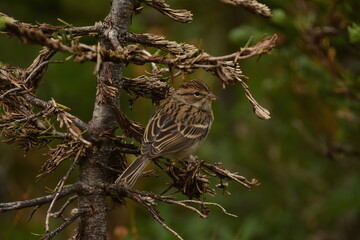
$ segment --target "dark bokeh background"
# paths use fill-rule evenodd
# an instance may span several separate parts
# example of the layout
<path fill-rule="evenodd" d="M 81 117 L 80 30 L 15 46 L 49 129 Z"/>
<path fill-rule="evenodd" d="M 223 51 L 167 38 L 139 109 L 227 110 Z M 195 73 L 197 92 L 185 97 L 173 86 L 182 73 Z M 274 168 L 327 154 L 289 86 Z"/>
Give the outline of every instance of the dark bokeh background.
<path fill-rule="evenodd" d="M 279 37 L 278 47 L 272 54 L 240 62 L 243 71 L 250 79 L 248 83 L 256 99 L 271 111 L 272 118 L 267 121 L 256 119 L 239 85 L 223 90 L 217 80 L 206 72 L 200 71 L 186 78 L 200 78 L 206 81 L 220 98 L 214 105 L 216 120 L 209 138 L 198 151 L 199 156 L 209 162 L 221 161 L 229 169 L 249 178 L 257 178 L 262 184 L 249 192 L 235 183 L 230 183 L 231 195 L 224 195 L 219 191 L 217 197 L 206 197 L 210 201 L 219 202 L 229 211 L 240 217 L 234 218 L 222 214 L 220 210 L 213 208 L 209 218 L 204 220 L 181 208 L 161 204 L 157 206 L 168 224 L 186 239 L 231 239 L 235 240 L 280 239 L 342 240 L 351 239 L 360 239 L 360 125 L 360 76 L 360 34 L 359 1 L 293 0 L 266 0 L 274 15 L 273 19 L 265 19 L 247 12 L 241 8 L 214 1 L 190 1 L 169 1 L 170 5 L 191 10 L 194 14 L 194 21 L 189 24 L 176 23 L 146 6 L 142 14 L 134 17 L 130 30 L 137 32 L 148 32 L 166 35 L 168 39 L 190 43 L 214 55 L 227 54 L 272 34 L 277 33 Z M 35 183 L 37 173 L 46 158 L 44 150 L 33 149 L 26 155 L 14 145 L 0 144 L 0 202 L 20 200 L 40 196 L 49 188 L 53 188 L 70 163 L 62 163 L 55 173 Z M 39 97 L 48 100 L 52 97 L 72 109 L 72 113 L 87 122 L 91 117 L 95 91 L 94 63 L 75 64 L 71 60 L 51 66 L 39 90 Z M 91 25 L 105 17 L 110 5 L 109 1 L 90 0 L 86 1 L 1 0 L 0 11 L 24 22 L 60 24 L 57 17 L 75 26 Z M 118 210 L 112 214 L 109 223 L 109 238 L 114 239 L 138 239 L 174 239 L 171 235 L 154 221 L 144 210 L 129 202 L 129 210 Z M 0 215 L 0 239 L 39 239 L 30 233 L 43 233 L 45 205 L 34 216 L 31 221 L 27 222 L 31 209 Z M 5 35 L 0 35 L 0 62 L 27 67 L 37 55 L 40 46 L 23 45 Z M 144 124 L 155 109 L 149 100 L 140 99 L 135 102 L 133 111 L 129 107 L 129 96 L 124 92 L 122 99 L 122 107 L 131 118 Z M 163 184 L 167 179 L 163 176 L 159 180 L 142 179 L 136 187 L 160 193 L 166 188 Z M 134 77 L 144 73 L 145 67 L 129 65 L 125 70 L 124 75 Z M 63 240 L 74 232 L 70 229 L 57 238 Z M 54 59 L 65 60 L 66 55 L 57 54 Z M 51 227 L 57 226 L 61 221 L 53 221 Z"/>

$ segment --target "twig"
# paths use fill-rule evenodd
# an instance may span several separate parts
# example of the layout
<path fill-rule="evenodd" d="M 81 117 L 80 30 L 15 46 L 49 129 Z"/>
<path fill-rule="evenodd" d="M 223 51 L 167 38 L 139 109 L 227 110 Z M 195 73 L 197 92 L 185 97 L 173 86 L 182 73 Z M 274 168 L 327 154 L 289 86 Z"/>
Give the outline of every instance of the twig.
<path fill-rule="evenodd" d="M 234 217 L 238 217 L 237 215 L 229 213 L 230 212 L 227 212 L 225 208 L 223 208 L 220 204 L 212 202 L 206 202 L 194 200 L 181 200 L 177 202 L 186 203 L 195 203 L 201 205 L 210 205 L 215 206 L 221 209 L 224 214 Z"/>
<path fill-rule="evenodd" d="M 50 49 L 65 52 L 72 54 L 74 54 L 75 53 L 73 49 L 61 43 L 57 40 L 55 40 L 51 38 L 46 35 L 38 28 L 25 27 L 24 24 L 14 23 L 7 22 L 4 31 L 7 33 L 14 35 L 20 39 L 23 43 L 35 43 L 44 46 L 48 47 Z"/>
<path fill-rule="evenodd" d="M 42 237 L 41 240 L 49 240 L 53 238 L 55 236 L 65 228 L 72 223 L 83 214 L 84 214 L 84 211 L 80 211 L 74 215 L 66 221 L 63 223 L 53 231 L 50 233 Z"/>
<path fill-rule="evenodd" d="M 29 216 L 28 220 L 29 222 L 37 210 L 41 207 L 41 205 L 37 205 L 33 210 Z"/>
<path fill-rule="evenodd" d="M 76 198 L 77 200 L 77 195 L 73 196 L 71 196 L 59 210 L 60 211 L 51 214 L 52 217 L 57 218 L 62 215 L 62 214 L 69 204 L 71 204 Z M 64 217 L 63 219 L 65 220 Z"/>
<path fill-rule="evenodd" d="M 25 98 L 32 104 L 41 108 L 46 109 L 50 107 L 51 105 L 50 103 L 40 99 L 30 94 L 24 94 Z M 82 130 L 84 131 L 87 130 L 88 126 L 87 124 L 78 118 L 68 113 L 67 113 L 72 119 L 72 120 L 75 124 L 77 126 Z"/>
<path fill-rule="evenodd" d="M 222 61 L 229 60 L 233 59 L 235 63 L 239 60 L 246 59 L 255 56 L 267 53 L 272 49 L 274 48 L 278 37 L 275 33 L 274 35 L 265 38 L 260 41 L 253 46 L 244 48 L 242 48 L 237 52 L 230 54 L 221 56 L 213 57 L 209 57 L 208 61 Z"/>
<path fill-rule="evenodd" d="M 124 171 L 121 171 L 117 169 L 110 167 L 106 165 L 102 162 L 98 161 L 96 161 L 97 164 L 102 167 L 113 172 L 115 172 L 119 174 L 120 174 Z"/>
<path fill-rule="evenodd" d="M 35 118 L 34 120 L 39 128 L 45 131 L 41 132 L 43 133 L 48 131 L 48 130 L 52 128 L 53 127 L 48 127 L 39 119 Z M 51 134 L 57 136 L 59 138 L 68 138 L 71 136 L 69 135 L 71 134 L 67 133 L 60 132 L 54 129 L 52 129 L 51 132 Z"/>
<path fill-rule="evenodd" d="M 154 74 L 155 76 L 158 72 L 158 69 L 155 63 L 151 63 L 152 69 L 153 76 Z M 144 49 L 141 51 L 147 56 L 152 56 L 149 52 Z"/>
<path fill-rule="evenodd" d="M 0 96 L 0 101 L 5 98 L 5 96 L 11 93 L 21 90 L 21 88 L 17 87 L 18 88 L 13 88 L 8 90 L 4 93 L 1 95 Z"/>
<path fill-rule="evenodd" d="M 120 43 L 118 39 L 118 35 L 119 35 L 117 31 L 115 29 L 111 29 L 107 34 L 110 41 L 116 51 L 122 51 L 123 49 L 123 48 Z"/>
<path fill-rule="evenodd" d="M 259 185 L 258 181 L 256 179 L 252 179 L 252 181 L 248 181 L 246 178 L 235 173 L 232 173 L 226 169 L 223 168 L 218 166 L 215 164 L 211 164 L 203 162 L 202 161 L 202 165 L 220 176 L 220 178 L 227 178 L 235 181 L 241 184 L 250 190 L 251 186 L 255 186 Z"/>
<path fill-rule="evenodd" d="M 25 84 L 36 74 L 38 70 L 47 65 L 51 63 L 62 63 L 62 61 L 45 61 L 41 63 L 37 66 L 36 67 L 29 75 L 25 80 L 24 84 Z"/>
<path fill-rule="evenodd" d="M 96 75 L 99 73 L 100 67 L 102 62 L 102 58 L 100 52 L 100 48 L 101 50 L 100 45 L 101 47 L 100 43 L 100 41 L 97 46 L 97 57 L 95 66 L 93 74 Z"/>
<path fill-rule="evenodd" d="M 66 181 L 72 172 L 75 168 L 77 164 L 79 158 L 82 151 L 78 151 L 78 153 L 75 158 L 73 163 L 63 178 L 60 180 L 55 189 L 56 190 L 56 194 L 51 203 L 48 209 L 45 221 L 45 228 L 46 232 L 49 232 L 49 221 L 51 214 L 52 209 L 55 203 L 59 196 L 60 191 L 61 192 L 64 185 Z"/>
<path fill-rule="evenodd" d="M 42 111 L 27 117 L 15 120 L 7 123 L 1 124 L 0 123 L 0 128 L 3 127 L 4 127 L 18 123 L 25 122 L 32 120 L 38 117 L 43 115 L 46 111 L 47 110 L 44 110 Z"/>
<path fill-rule="evenodd" d="M 159 200 L 170 204 L 175 204 L 183 207 L 193 211 L 197 213 L 201 218 L 207 218 L 207 215 L 206 215 L 202 213 L 197 209 L 196 208 L 186 204 L 182 201 L 177 201 L 170 199 L 161 199 Z"/>
<path fill-rule="evenodd" d="M 243 79 L 237 78 L 240 84 L 241 85 L 245 92 L 245 94 L 248 100 L 251 104 L 253 108 L 253 111 L 258 118 L 265 120 L 270 119 L 270 114 L 269 110 L 261 106 L 254 98 L 249 90 L 249 89 L 248 85 L 242 80 Z"/>
<path fill-rule="evenodd" d="M 207 202 L 195 200 L 181 200 L 177 201 L 173 199 L 170 197 L 159 196 L 155 194 L 149 193 L 144 194 L 144 192 L 136 191 L 137 194 L 146 196 L 169 204 L 174 204 L 179 205 L 195 212 L 201 216 L 199 217 L 206 218 L 207 218 L 207 215 L 202 213 L 197 209 L 196 208 L 186 204 L 187 203 L 193 203 L 201 205 L 211 205 L 216 206 L 222 210 L 224 214 L 234 217 L 239 217 L 226 211 L 227 210 L 220 205 L 220 204 L 212 202 Z"/>
<path fill-rule="evenodd" d="M 153 199 L 155 198 L 158 200 L 165 198 L 171 199 L 167 197 L 158 196 L 154 194 L 148 192 L 144 192 L 132 189 L 128 189 L 118 185 L 119 184 L 111 184 L 113 185 L 109 185 L 103 186 L 110 192 L 115 192 L 121 195 L 125 195 L 136 202 L 145 207 L 150 213 L 157 222 L 163 227 L 170 232 L 180 240 L 184 239 L 175 231 L 171 228 L 165 224 L 164 220 L 161 217 L 157 210 L 156 210 L 150 205 L 153 204 Z"/>
<path fill-rule="evenodd" d="M 100 21 L 99 23 L 95 23 L 95 25 L 89 26 L 74 27 L 60 26 L 56 26 L 46 23 L 48 24 L 31 25 L 33 24 L 25 24 L 30 28 L 39 28 L 44 34 L 48 34 L 59 33 L 62 31 L 69 32 L 71 32 L 72 35 L 77 36 L 81 36 L 91 34 L 96 34 L 100 33 L 103 29 L 103 25 Z"/>
<path fill-rule="evenodd" d="M 57 194 L 58 194 L 58 198 L 62 198 L 63 197 L 74 193 L 80 190 L 80 186 L 79 184 L 75 184 L 69 187 L 65 188 L 64 188 L 58 193 L 55 193 L 44 196 L 37 198 L 21 201 L 12 202 L 6 203 L 0 203 L 0 213 L 8 212 L 9 211 L 13 210 L 26 208 L 34 206 L 41 205 L 51 202 Z"/>
<path fill-rule="evenodd" d="M 153 200 L 156 200 L 170 204 L 175 204 L 196 212 L 199 216 L 203 218 L 207 218 L 207 215 L 200 212 L 199 210 L 192 206 L 185 204 L 188 203 L 194 203 L 200 205 L 210 205 L 215 206 L 221 209 L 224 214 L 234 217 L 239 217 L 226 211 L 226 209 L 219 204 L 217 203 L 211 202 L 207 202 L 195 200 L 183 200 L 175 201 L 173 197 L 167 196 L 157 195 L 149 192 L 145 192 L 133 189 L 125 189 L 129 196 L 131 198 L 135 195 L 146 197 L 148 199 L 153 199 L 150 202 Z M 114 189 L 117 190 L 118 186 L 115 185 Z M 124 189 L 121 189 L 121 191 L 124 191 Z"/>
<path fill-rule="evenodd" d="M 141 205 L 145 207 L 157 222 L 163 227 L 170 232 L 180 240 L 183 240 L 183 238 L 174 230 L 167 225 L 166 225 L 164 221 L 156 210 L 140 197 L 136 195 L 130 195 L 130 198 L 137 202 Z"/>
<path fill-rule="evenodd" d="M 69 32 L 70 32 L 75 35 L 78 36 L 86 35 L 95 33 L 97 34 L 101 32 L 103 28 L 103 24 L 101 23 L 96 23 L 95 25 L 91 26 L 74 27 L 66 28 L 62 29 Z"/>
<path fill-rule="evenodd" d="M 135 194 L 143 196 L 170 204 L 174 204 L 179 205 L 183 207 L 193 211 L 197 213 L 201 218 L 207 218 L 207 215 L 204 214 L 194 207 L 188 205 L 181 201 L 172 200 L 174 199 L 172 197 L 160 196 L 152 193 L 129 189 L 129 191 Z"/>

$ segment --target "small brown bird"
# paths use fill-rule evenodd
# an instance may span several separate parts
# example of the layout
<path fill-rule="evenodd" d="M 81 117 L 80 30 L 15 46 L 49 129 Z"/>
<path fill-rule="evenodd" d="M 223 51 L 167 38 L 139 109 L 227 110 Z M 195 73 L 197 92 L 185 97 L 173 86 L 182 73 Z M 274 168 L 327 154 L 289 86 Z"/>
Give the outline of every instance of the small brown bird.
<path fill-rule="evenodd" d="M 143 170 L 152 159 L 161 156 L 177 160 L 181 160 L 188 156 L 196 150 L 200 143 L 202 143 L 207 136 L 213 123 L 214 118 L 211 106 L 212 101 L 216 99 L 216 95 L 213 94 L 205 83 L 199 80 L 192 80 L 180 86 L 171 96 L 170 96 L 162 103 L 149 121 L 143 137 L 141 149 L 141 155 L 117 178 L 116 183 L 130 188 L 134 185 L 141 174 Z"/>

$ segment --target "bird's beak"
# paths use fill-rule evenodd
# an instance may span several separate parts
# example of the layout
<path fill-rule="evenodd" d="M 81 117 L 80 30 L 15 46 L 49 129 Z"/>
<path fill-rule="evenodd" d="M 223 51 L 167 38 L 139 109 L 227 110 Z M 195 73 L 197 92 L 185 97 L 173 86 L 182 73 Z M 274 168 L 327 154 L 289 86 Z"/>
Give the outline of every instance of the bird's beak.
<path fill-rule="evenodd" d="M 214 100 L 218 99 L 218 97 L 214 94 L 211 92 L 208 94 L 207 94 L 206 98 L 209 100 L 213 101 Z"/>

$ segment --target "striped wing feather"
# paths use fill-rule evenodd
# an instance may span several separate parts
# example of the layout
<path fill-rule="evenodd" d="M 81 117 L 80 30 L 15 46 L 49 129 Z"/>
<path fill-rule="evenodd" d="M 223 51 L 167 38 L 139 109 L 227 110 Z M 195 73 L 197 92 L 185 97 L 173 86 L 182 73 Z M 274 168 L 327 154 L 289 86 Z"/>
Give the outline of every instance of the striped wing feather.
<path fill-rule="evenodd" d="M 199 124 L 194 124 L 185 126 L 180 122 L 176 123 L 174 120 L 174 116 L 170 117 L 168 114 L 160 113 L 162 111 L 157 111 L 149 123 L 145 131 L 144 138 L 142 145 L 142 154 L 147 156 L 151 158 L 169 154 L 179 152 L 191 147 L 200 140 L 202 140 L 207 136 L 209 128 L 207 126 Z"/>

